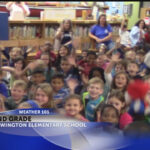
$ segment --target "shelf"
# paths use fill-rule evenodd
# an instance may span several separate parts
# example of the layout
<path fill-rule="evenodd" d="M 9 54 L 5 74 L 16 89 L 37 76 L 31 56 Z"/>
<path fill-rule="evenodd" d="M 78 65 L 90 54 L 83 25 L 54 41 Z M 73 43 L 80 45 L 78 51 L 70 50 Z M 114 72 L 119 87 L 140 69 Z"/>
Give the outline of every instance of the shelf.
<path fill-rule="evenodd" d="M 29 24 L 27 23 L 32 24 L 36 24 L 51 23 L 60 23 L 63 21 L 61 20 L 10 20 L 9 23 L 12 24 L 17 24 L 22 23 L 20 24 L 24 23 L 22 24 Z M 94 24 L 98 22 L 95 20 L 72 20 L 72 23 L 75 24 Z M 112 22 L 113 21 L 107 23 L 114 24 L 120 24 L 122 23 L 118 21 Z"/>

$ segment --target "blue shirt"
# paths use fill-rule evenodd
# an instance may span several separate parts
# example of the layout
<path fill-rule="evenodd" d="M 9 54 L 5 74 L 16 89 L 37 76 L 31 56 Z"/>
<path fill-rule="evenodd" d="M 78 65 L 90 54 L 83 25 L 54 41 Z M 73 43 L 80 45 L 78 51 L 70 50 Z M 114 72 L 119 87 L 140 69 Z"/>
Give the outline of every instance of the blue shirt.
<path fill-rule="evenodd" d="M 90 99 L 87 104 L 85 110 L 85 114 L 86 118 L 90 121 L 95 121 L 95 112 L 98 105 L 104 100 L 103 96 L 101 96 L 96 100 L 94 100 Z"/>
<path fill-rule="evenodd" d="M 8 93 L 9 93 L 7 88 L 5 84 L 4 83 L 0 83 L 0 94 L 5 95 L 3 96 L 8 97 L 9 96 Z"/>
<path fill-rule="evenodd" d="M 112 33 L 112 28 L 108 23 L 108 25 L 103 27 L 99 25 L 96 25 L 92 26 L 91 30 L 90 31 L 93 35 L 101 39 L 102 39 L 108 36 L 111 31 Z M 109 41 L 102 42 L 107 45 L 113 40 L 108 40 Z"/>
<path fill-rule="evenodd" d="M 53 97 L 54 100 L 58 100 L 58 99 L 63 101 L 59 104 L 57 104 L 58 109 L 59 108 L 63 107 L 64 102 L 66 97 L 69 96 L 69 89 L 67 88 L 61 88 Z"/>

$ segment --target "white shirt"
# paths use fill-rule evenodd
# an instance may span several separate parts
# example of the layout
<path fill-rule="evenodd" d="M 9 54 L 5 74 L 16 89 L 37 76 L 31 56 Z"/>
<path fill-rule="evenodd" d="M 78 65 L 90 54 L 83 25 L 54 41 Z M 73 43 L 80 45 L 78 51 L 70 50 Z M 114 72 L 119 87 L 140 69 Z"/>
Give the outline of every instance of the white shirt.
<path fill-rule="evenodd" d="M 121 44 L 127 47 L 130 47 L 131 44 L 130 39 L 129 37 L 130 33 L 129 31 L 125 31 L 121 30 L 121 27 L 119 30 L 120 41 L 120 45 Z"/>
<path fill-rule="evenodd" d="M 9 8 L 8 4 L 6 4 L 6 8 L 10 11 L 10 15 L 9 19 L 12 20 L 24 20 L 26 16 L 28 16 L 30 13 L 28 6 L 24 4 L 21 6 L 24 8 L 19 7 L 17 4 L 13 3 Z M 25 9 L 26 13 L 24 11 Z"/>

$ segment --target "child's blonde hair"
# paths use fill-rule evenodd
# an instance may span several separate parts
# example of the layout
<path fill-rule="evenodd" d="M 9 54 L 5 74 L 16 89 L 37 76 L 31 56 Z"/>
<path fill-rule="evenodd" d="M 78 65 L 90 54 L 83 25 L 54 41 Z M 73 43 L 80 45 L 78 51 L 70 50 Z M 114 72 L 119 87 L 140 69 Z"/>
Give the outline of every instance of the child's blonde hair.
<path fill-rule="evenodd" d="M 102 87 L 100 88 L 104 88 L 104 84 L 103 79 L 102 81 L 99 77 L 95 77 L 91 79 L 90 79 L 88 83 L 88 87 L 89 86 L 92 84 L 98 84 Z"/>
<path fill-rule="evenodd" d="M 19 87 L 23 89 L 25 91 L 27 91 L 27 83 L 25 81 L 21 80 L 15 80 L 13 84 L 13 87 Z"/>
<path fill-rule="evenodd" d="M 54 103 L 53 96 L 53 90 L 51 86 L 49 85 L 51 84 L 46 83 L 42 83 L 38 85 L 36 89 L 35 94 L 36 95 L 37 90 L 40 88 L 48 97 L 48 102 L 47 103 L 42 105 L 42 108 L 56 108 Z"/>

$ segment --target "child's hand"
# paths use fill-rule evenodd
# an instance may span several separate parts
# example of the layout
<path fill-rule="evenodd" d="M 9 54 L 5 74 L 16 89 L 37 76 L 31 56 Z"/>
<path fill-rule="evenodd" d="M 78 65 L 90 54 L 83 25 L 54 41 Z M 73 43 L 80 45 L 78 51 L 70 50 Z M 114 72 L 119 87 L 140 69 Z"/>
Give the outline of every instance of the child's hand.
<path fill-rule="evenodd" d="M 72 93 L 74 93 L 75 88 L 77 87 L 78 83 L 76 79 L 70 78 L 72 79 L 67 80 L 67 84 Z"/>
<path fill-rule="evenodd" d="M 84 84 L 85 85 L 87 85 L 89 80 L 88 76 L 86 76 L 83 72 L 81 76 L 81 77 Z"/>
<path fill-rule="evenodd" d="M 68 59 L 69 63 L 74 66 L 76 66 L 76 61 L 74 56 L 69 56 Z"/>

